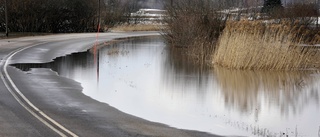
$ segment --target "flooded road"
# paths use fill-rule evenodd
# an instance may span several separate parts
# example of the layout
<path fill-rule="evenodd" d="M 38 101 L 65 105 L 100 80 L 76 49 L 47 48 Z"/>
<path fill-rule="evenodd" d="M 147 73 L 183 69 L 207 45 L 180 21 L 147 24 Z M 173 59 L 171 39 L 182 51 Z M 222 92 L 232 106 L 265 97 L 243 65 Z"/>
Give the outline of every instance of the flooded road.
<path fill-rule="evenodd" d="M 16 66 L 26 71 L 31 68 L 46 67 L 58 72 L 61 76 L 69 78 L 81 83 L 84 94 L 94 99 L 108 104 L 124 112 L 141 118 L 179 128 L 202 131 L 219 135 L 262 136 L 320 136 L 320 75 L 314 72 L 273 72 L 251 71 L 237 71 L 220 68 L 211 68 L 202 67 L 187 58 L 172 53 L 167 49 L 163 40 L 158 37 L 131 39 L 100 48 L 95 56 L 92 52 L 78 53 L 56 59 L 54 63 L 42 64 L 21 64 Z"/>

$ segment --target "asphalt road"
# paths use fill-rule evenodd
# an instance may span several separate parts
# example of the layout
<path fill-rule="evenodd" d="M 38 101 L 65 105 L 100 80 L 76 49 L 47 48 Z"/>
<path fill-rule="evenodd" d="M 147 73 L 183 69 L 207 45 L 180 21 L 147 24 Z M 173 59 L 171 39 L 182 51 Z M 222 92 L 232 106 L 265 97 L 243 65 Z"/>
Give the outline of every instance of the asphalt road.
<path fill-rule="evenodd" d="M 203 137 L 215 135 L 194 131 L 182 130 L 170 127 L 162 124 L 150 122 L 124 113 L 106 104 L 94 100 L 82 94 L 82 89 L 81 84 L 69 79 L 57 76 L 57 73 L 47 69 L 36 69 L 29 72 L 24 72 L 13 67 L 9 64 L 18 63 L 43 63 L 52 61 L 56 57 L 63 56 L 71 53 L 84 51 L 91 47 L 96 41 L 96 34 L 92 33 L 84 34 L 65 34 L 9 39 L 0 39 L 0 45 L 1 71 L 0 94 L 0 136 L 28 136 L 33 137 L 42 136 L 75 136 L 96 137 L 100 136 L 107 137 L 144 136 L 161 136 L 180 137 L 196 136 Z M 99 42 L 109 41 L 116 38 L 120 38 L 137 36 L 158 35 L 158 32 L 134 32 L 130 33 L 99 33 Z"/>

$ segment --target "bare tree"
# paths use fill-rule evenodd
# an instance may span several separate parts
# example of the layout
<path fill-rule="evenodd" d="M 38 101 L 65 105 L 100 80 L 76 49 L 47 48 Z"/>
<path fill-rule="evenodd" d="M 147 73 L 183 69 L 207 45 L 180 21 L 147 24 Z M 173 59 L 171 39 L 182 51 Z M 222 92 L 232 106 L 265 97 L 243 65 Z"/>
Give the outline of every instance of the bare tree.
<path fill-rule="evenodd" d="M 97 0 L 45 0 L 47 1 L 39 0 L 22 0 L 24 1 L 16 0 L 9 0 L 8 3 L 8 12 L 9 18 L 8 22 L 10 31 L 23 32 L 82 32 L 91 30 L 91 23 L 97 14 L 96 10 L 97 6 Z M 0 28 L 2 31 L 5 23 L 2 18 Z M 0 5 L 0 14 L 3 15 L 3 11 Z M 5 0 L 0 0 L 2 4 Z"/>
<path fill-rule="evenodd" d="M 224 27 L 225 19 L 222 14 L 220 14 L 219 10 L 215 8 L 213 1 L 203 0 L 182 0 L 180 1 L 175 1 L 166 6 L 167 12 L 167 17 L 164 21 L 168 24 L 168 28 L 165 31 L 165 35 L 167 40 L 171 45 L 179 47 L 183 47 L 194 46 L 194 43 L 198 41 L 203 41 L 211 43 L 217 39 Z M 183 21 L 183 25 L 181 24 Z"/>

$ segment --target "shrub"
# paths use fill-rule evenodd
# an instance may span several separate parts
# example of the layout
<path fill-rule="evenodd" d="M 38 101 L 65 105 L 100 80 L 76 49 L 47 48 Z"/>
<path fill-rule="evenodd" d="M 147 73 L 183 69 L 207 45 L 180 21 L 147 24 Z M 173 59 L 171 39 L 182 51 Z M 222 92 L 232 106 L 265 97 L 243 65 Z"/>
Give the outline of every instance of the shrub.
<path fill-rule="evenodd" d="M 281 12 L 278 10 L 283 9 L 283 7 L 281 1 L 282 0 L 265 0 L 263 6 L 261 10 L 262 13 L 268 13 L 277 12 Z"/>
<path fill-rule="evenodd" d="M 200 59 L 208 58 L 214 49 L 215 47 L 215 42 L 224 28 L 225 21 L 223 15 L 213 9 L 209 1 L 201 0 L 183 0 L 181 1 L 176 1 L 172 4 L 167 6 L 167 16 L 165 22 L 167 25 L 166 29 L 164 29 L 164 36 L 168 44 L 173 48 L 184 48 L 188 49 L 186 53 Z"/>

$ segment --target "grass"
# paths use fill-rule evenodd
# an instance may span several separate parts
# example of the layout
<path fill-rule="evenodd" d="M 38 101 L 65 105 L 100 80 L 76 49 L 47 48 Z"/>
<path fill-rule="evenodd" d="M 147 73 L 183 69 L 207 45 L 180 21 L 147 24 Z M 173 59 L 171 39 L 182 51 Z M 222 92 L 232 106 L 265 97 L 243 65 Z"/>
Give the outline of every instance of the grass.
<path fill-rule="evenodd" d="M 221 36 L 220 36 L 216 50 L 214 51 L 213 62 L 216 65 L 228 68 L 237 69 L 262 70 L 298 70 L 314 68 L 320 68 L 320 51 L 313 45 L 320 42 L 320 35 L 318 31 L 314 31 L 302 25 L 299 25 L 299 22 L 292 23 L 284 22 L 277 24 L 270 24 L 260 21 L 241 21 L 239 22 L 228 22 Z M 304 44 L 311 45 L 309 46 L 300 46 Z"/>
<path fill-rule="evenodd" d="M 127 25 L 128 24 L 124 25 L 119 25 L 112 28 L 111 27 L 111 31 L 124 31 L 128 32 L 133 31 L 160 31 L 162 26 L 161 25 L 145 24 L 133 24 Z"/>
<path fill-rule="evenodd" d="M 31 32 L 11 32 L 9 33 L 9 37 L 6 37 L 4 32 L 0 32 L 0 39 L 15 38 L 30 36 L 39 36 L 50 35 L 53 33 L 47 33 Z"/>

